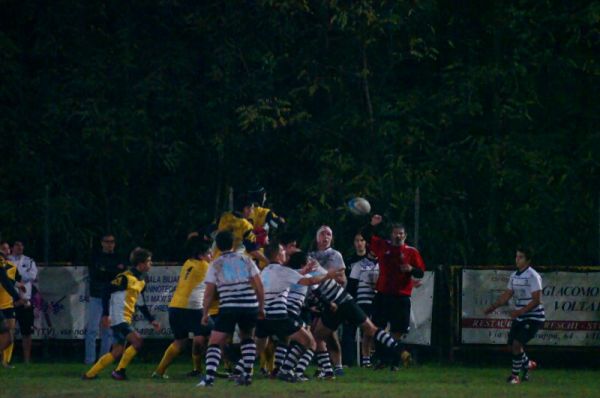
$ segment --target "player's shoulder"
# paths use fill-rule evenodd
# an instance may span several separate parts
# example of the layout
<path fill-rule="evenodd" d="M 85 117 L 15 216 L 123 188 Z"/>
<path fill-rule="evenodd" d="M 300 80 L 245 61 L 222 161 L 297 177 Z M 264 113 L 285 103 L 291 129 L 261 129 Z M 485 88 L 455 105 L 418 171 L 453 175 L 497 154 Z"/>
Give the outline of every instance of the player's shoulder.
<path fill-rule="evenodd" d="M 530 266 L 526 271 L 526 273 L 530 276 L 538 278 L 541 278 L 541 276 L 534 268 Z"/>

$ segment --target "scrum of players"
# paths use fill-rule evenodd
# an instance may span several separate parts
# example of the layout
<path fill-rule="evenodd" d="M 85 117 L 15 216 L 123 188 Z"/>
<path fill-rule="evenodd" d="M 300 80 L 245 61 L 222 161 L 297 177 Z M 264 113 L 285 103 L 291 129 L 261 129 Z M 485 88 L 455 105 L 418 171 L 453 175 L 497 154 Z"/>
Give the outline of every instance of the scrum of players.
<path fill-rule="evenodd" d="M 233 211 L 222 214 L 212 229 L 190 235 L 186 243 L 188 259 L 181 268 L 179 279 L 168 309 L 169 321 L 174 337 L 152 375 L 153 378 L 166 379 L 168 366 L 184 350 L 192 335 L 192 361 L 195 368 L 187 375 L 199 377 L 198 387 L 212 387 L 217 378 L 227 378 L 239 385 L 251 385 L 256 358 L 260 356 L 259 371 L 264 376 L 286 382 L 304 382 L 310 379 L 305 370 L 314 360 L 317 370 L 312 377 L 321 380 L 332 380 L 344 374 L 337 331 L 340 326 L 361 330 L 360 365 L 364 367 L 397 369 L 410 363 L 411 358 L 402 341 L 409 328 L 411 290 L 424 275 L 425 266 L 418 251 L 405 244 L 406 230 L 401 224 L 392 224 L 390 234 L 386 236 L 379 231 L 383 218 L 376 214 L 354 237 L 355 254 L 345 261 L 340 253 L 332 247 L 334 231 L 325 224 L 316 229 L 314 251 L 306 251 L 298 247 L 298 238 L 284 231 L 270 241 L 269 234 L 287 221 L 265 206 L 266 192 L 261 189 L 235 197 Z M 95 379 L 102 370 L 119 361 L 110 376 L 116 380 L 127 380 L 126 369 L 142 346 L 142 338 L 131 323 L 137 306 L 157 331 L 160 326 L 146 306 L 144 296 L 145 282 L 144 275 L 152 266 L 152 253 L 137 247 L 130 255 L 132 267 L 115 278 L 104 302 L 104 312 L 116 339 L 111 351 L 104 355 L 81 377 L 85 380 Z"/>

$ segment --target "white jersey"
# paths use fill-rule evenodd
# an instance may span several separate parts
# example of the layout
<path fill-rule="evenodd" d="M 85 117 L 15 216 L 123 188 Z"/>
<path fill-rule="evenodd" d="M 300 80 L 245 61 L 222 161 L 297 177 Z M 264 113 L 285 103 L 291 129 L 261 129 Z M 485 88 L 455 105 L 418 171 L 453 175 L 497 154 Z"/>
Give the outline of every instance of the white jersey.
<path fill-rule="evenodd" d="M 351 271 L 349 277 L 350 278 L 358 280 L 358 284 L 356 294 L 356 300 L 357 304 L 368 305 L 372 304 L 373 298 L 375 294 L 375 287 L 379 274 L 379 266 L 377 262 L 366 257 L 363 258 L 351 264 Z"/>
<path fill-rule="evenodd" d="M 35 261 L 29 257 L 24 255 L 9 255 L 8 259 L 16 265 L 19 273 L 21 277 L 21 281 L 25 288 L 25 293 L 23 294 L 23 298 L 30 300 L 32 293 L 32 282 L 36 281 L 38 270 Z"/>
<path fill-rule="evenodd" d="M 310 252 L 308 256 L 315 259 L 326 271 L 335 270 L 345 269 L 346 267 L 341 253 L 331 247 L 325 250 Z"/>
<path fill-rule="evenodd" d="M 291 286 L 297 283 L 305 277 L 295 270 L 278 264 L 270 264 L 261 271 L 261 279 L 264 287 L 265 303 L 265 318 L 270 319 L 286 318 L 288 314 L 287 308 L 288 296 Z"/>
<path fill-rule="evenodd" d="M 532 293 L 538 291 L 542 291 L 542 278 L 533 268 L 529 267 L 521 272 L 519 271 L 513 272 L 510 277 L 507 288 L 513 292 L 513 297 L 517 310 L 526 306 L 532 299 Z M 516 318 L 517 321 L 530 320 L 545 321 L 545 314 L 543 305 L 540 303 L 539 305 L 528 312 Z"/>
<path fill-rule="evenodd" d="M 238 310 L 258 308 L 258 300 L 255 291 L 250 282 L 253 277 L 259 274 L 259 270 L 253 261 L 248 257 L 242 254 L 235 252 L 225 252 L 218 258 L 211 263 L 205 278 L 205 283 L 210 283 L 215 284 L 219 297 L 219 309 Z"/>

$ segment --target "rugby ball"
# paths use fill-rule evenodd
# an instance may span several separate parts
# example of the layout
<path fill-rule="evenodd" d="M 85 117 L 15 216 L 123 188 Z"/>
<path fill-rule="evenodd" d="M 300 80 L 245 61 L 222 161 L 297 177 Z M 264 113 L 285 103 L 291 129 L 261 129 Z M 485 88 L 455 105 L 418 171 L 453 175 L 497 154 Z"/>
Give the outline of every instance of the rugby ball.
<path fill-rule="evenodd" d="M 366 215 L 370 213 L 371 209 L 370 203 L 365 199 L 361 197 L 357 197 L 350 200 L 347 205 L 351 213 L 355 215 Z"/>

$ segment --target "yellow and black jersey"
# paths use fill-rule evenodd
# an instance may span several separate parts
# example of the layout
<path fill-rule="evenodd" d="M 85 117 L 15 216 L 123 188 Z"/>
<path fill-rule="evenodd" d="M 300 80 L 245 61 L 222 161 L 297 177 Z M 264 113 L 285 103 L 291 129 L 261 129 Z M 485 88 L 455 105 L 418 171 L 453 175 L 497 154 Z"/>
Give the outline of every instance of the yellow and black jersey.
<path fill-rule="evenodd" d="M 121 323 L 126 323 L 131 324 L 138 299 L 141 295 L 142 301 L 142 305 L 138 305 L 139 309 L 148 321 L 151 322 L 155 319 L 151 315 L 145 302 L 144 293 L 146 283 L 141 272 L 134 268 L 118 274 L 112 281 L 109 288 L 110 298 L 110 316 L 112 325 L 117 325 Z"/>
<path fill-rule="evenodd" d="M 209 265 L 205 260 L 192 259 L 188 259 L 183 265 L 180 272 L 178 283 L 170 303 L 169 307 L 175 308 L 192 309 L 202 309 L 205 287 L 204 279 L 208 270 Z"/>
<path fill-rule="evenodd" d="M 18 275 L 17 266 L 12 263 L 12 262 L 2 259 L 0 261 L 0 310 L 14 308 L 14 301 L 18 300 L 19 296 L 14 283 L 19 279 Z"/>
<path fill-rule="evenodd" d="M 219 218 L 217 229 L 219 232 L 227 230 L 232 231 L 234 238 L 233 247 L 233 251 L 242 251 L 245 249 L 248 253 L 258 249 L 256 242 L 256 238 L 253 232 L 253 225 L 238 212 L 226 212 Z M 215 253 L 215 258 L 220 255 L 220 251 L 216 248 Z"/>
<path fill-rule="evenodd" d="M 261 228 L 269 229 L 270 228 L 277 228 L 281 224 L 283 220 L 274 212 L 271 209 L 263 207 L 257 206 L 253 208 L 253 209 L 248 219 L 252 223 L 255 230 Z M 269 226 L 265 228 L 265 224 Z"/>

